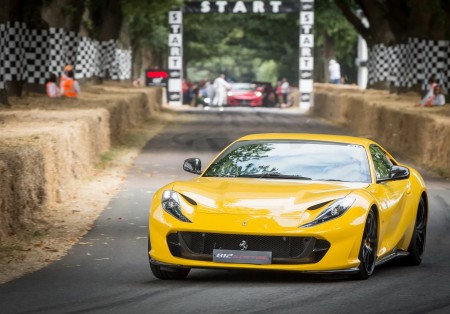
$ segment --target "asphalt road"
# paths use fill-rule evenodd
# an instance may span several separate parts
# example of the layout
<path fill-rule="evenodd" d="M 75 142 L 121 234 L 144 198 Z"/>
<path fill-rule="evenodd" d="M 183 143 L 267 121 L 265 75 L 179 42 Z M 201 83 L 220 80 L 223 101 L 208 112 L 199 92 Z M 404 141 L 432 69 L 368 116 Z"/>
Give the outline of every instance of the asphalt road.
<path fill-rule="evenodd" d="M 148 208 L 153 191 L 176 178 L 188 179 L 194 176 L 181 170 L 183 159 L 190 157 L 199 157 L 206 163 L 223 147 L 241 135 L 264 132 L 296 132 L 349 134 L 345 131 L 324 121 L 307 116 L 277 110 L 239 109 L 220 111 L 215 110 L 205 111 L 175 112 L 177 117 L 143 149 L 121 190 L 96 222 L 94 227 L 66 257 L 44 269 L 0 286 L 0 313 L 235 313 L 450 313 L 450 185 L 442 180 L 426 177 L 430 198 L 430 211 L 426 253 L 424 261 L 420 267 L 404 267 L 392 263 L 379 267 L 368 281 L 352 281 L 342 277 L 328 277 L 278 272 L 210 270 L 192 270 L 186 281 L 161 281 L 153 277 L 149 269 L 146 250 Z"/>

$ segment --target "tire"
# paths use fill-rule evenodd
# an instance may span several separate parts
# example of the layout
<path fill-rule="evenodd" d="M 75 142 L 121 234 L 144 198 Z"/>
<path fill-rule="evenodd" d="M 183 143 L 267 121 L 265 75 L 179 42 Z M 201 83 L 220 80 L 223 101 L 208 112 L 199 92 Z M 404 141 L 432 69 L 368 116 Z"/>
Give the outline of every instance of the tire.
<path fill-rule="evenodd" d="M 152 272 L 154 276 L 162 280 L 180 280 L 185 279 L 188 275 L 190 271 L 190 268 L 186 268 L 164 267 L 166 269 L 162 270 L 160 265 L 155 265 L 157 264 L 150 263 L 150 267 Z"/>
<path fill-rule="evenodd" d="M 161 269 L 161 266 L 156 264 L 152 263 L 150 255 L 148 254 L 150 268 L 154 276 L 159 279 L 164 280 L 180 280 L 185 279 L 188 275 L 190 271 L 190 268 L 165 267 L 165 269 Z M 148 238 L 148 252 L 150 252 L 151 248 L 150 238 Z"/>
<path fill-rule="evenodd" d="M 427 217 L 425 202 L 423 198 L 421 198 L 418 205 L 417 214 L 414 229 L 411 240 L 408 250 L 409 255 L 404 259 L 406 265 L 413 266 L 417 266 L 421 264 L 425 247 L 426 239 Z"/>
<path fill-rule="evenodd" d="M 366 280 L 373 274 L 376 262 L 376 257 L 378 242 L 378 226 L 377 217 L 374 209 L 372 207 L 369 212 L 367 217 L 362 239 L 361 244 L 359 255 L 360 265 L 358 266 L 359 270 L 359 273 L 352 276 L 353 279 L 362 280 Z"/>

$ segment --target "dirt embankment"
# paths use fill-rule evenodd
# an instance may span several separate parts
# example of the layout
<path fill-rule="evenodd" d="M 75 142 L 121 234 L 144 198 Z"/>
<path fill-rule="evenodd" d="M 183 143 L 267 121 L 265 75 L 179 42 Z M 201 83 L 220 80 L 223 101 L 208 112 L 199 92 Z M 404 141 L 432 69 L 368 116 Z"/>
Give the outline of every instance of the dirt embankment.
<path fill-rule="evenodd" d="M 344 126 L 361 136 L 373 139 L 402 158 L 425 167 L 447 177 L 450 177 L 450 105 L 435 107 L 415 107 L 414 105 L 419 102 L 420 96 L 415 94 L 399 96 L 386 91 L 372 90 L 361 90 L 347 86 L 338 86 L 327 84 L 315 84 L 314 106 L 312 110 L 313 114 L 335 122 Z"/>
<path fill-rule="evenodd" d="M 45 220 L 47 210 L 65 202 L 72 197 L 79 182 L 92 174 L 95 164 L 101 161 L 102 155 L 109 151 L 112 143 L 116 142 L 134 127 L 150 117 L 154 112 L 159 111 L 162 105 L 162 91 L 158 89 L 131 89 L 113 85 L 85 88 L 80 98 L 76 100 L 66 99 L 51 99 L 37 95 L 21 98 L 11 98 L 10 101 L 13 105 L 11 109 L 0 109 L 0 241 L 25 229 L 38 222 Z"/>

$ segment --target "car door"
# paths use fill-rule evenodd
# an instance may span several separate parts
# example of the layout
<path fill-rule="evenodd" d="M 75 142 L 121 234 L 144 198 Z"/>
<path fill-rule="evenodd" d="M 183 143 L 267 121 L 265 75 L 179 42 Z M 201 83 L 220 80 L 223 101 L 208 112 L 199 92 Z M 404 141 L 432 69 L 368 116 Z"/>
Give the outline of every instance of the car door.
<path fill-rule="evenodd" d="M 377 183 L 371 186 L 372 192 L 378 200 L 380 206 L 379 211 L 380 218 L 378 251 L 380 256 L 394 249 L 401 239 L 406 229 L 406 224 L 401 221 L 404 215 L 404 208 L 410 187 L 409 186 L 409 180 L 390 180 L 391 169 L 394 163 L 383 150 L 378 146 L 373 144 L 369 147 L 374 167 Z"/>

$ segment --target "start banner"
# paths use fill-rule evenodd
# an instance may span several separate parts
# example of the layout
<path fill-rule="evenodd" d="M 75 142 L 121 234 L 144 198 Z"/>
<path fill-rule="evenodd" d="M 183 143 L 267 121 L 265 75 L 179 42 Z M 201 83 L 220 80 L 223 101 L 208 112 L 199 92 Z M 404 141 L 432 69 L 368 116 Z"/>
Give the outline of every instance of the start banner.
<path fill-rule="evenodd" d="M 269 1 L 254 1 L 250 2 L 242 1 L 199 1 L 187 2 L 184 4 L 183 11 L 187 13 L 230 13 L 241 14 L 250 13 L 254 14 L 263 13 L 291 13 L 299 11 L 299 2 L 283 1 Z"/>

